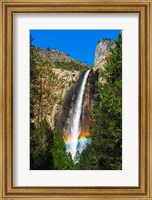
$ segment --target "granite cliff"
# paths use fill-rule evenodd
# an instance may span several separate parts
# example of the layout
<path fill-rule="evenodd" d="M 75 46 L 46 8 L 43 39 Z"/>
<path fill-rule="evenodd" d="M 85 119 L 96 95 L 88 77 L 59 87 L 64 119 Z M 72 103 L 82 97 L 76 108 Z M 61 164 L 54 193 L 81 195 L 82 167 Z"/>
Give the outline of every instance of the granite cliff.
<path fill-rule="evenodd" d="M 111 54 L 110 50 L 116 47 L 116 45 L 114 41 L 112 40 L 105 39 L 101 39 L 96 46 L 96 48 L 94 60 L 94 70 L 99 69 L 103 69 L 105 63 L 107 58 L 111 55 Z"/>

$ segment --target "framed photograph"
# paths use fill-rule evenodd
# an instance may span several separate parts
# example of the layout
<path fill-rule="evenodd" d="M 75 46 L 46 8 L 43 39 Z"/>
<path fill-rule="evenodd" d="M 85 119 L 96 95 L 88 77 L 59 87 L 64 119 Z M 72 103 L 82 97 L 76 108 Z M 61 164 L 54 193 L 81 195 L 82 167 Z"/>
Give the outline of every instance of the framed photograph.
<path fill-rule="evenodd" d="M 143 199 L 148 200 L 152 199 L 152 182 L 151 175 L 152 171 L 151 136 L 151 54 L 151 0 L 134 1 L 126 0 L 111 1 L 97 0 L 80 1 L 76 0 L 71 1 L 61 1 L 53 0 L 43 1 L 39 0 L 33 1 L 1 0 L 1 29 L 0 33 L 1 43 L 0 55 L 1 59 L 0 87 L 1 91 L 1 120 L 0 151 L 1 155 L 0 164 L 0 177 L 2 181 L 0 192 L 1 199 L 72 199 Z"/>

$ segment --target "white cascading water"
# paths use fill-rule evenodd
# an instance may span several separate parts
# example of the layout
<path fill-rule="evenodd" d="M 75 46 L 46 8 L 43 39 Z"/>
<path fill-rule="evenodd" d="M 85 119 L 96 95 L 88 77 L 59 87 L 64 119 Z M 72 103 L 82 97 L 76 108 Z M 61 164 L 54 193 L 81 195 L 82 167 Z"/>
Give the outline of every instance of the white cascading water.
<path fill-rule="evenodd" d="M 85 74 L 80 88 L 78 96 L 76 100 L 75 107 L 74 106 L 73 112 L 70 117 L 67 121 L 67 127 L 65 132 L 69 132 L 68 135 L 68 143 L 66 145 L 66 151 L 71 153 L 72 157 L 73 160 L 77 152 L 77 150 L 78 138 L 81 132 L 81 116 L 83 100 L 85 89 L 85 88 L 89 74 L 90 70 L 87 70 Z M 64 130 L 63 131 L 64 133 Z"/>

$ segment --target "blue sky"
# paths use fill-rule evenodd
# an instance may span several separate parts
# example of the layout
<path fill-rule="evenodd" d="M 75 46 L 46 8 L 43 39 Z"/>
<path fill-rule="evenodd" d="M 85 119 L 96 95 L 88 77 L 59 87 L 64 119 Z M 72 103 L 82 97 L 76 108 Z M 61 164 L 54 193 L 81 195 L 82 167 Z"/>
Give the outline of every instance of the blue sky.
<path fill-rule="evenodd" d="M 101 39 L 104 38 L 113 39 L 117 39 L 119 35 L 120 31 L 121 30 L 30 30 L 30 34 L 34 39 L 34 40 L 32 44 L 38 47 L 45 48 L 49 48 L 47 47 L 54 49 L 59 50 L 69 55 L 73 58 L 80 61 L 85 62 L 89 65 L 93 65 L 94 61 L 94 56 L 97 42 Z"/>

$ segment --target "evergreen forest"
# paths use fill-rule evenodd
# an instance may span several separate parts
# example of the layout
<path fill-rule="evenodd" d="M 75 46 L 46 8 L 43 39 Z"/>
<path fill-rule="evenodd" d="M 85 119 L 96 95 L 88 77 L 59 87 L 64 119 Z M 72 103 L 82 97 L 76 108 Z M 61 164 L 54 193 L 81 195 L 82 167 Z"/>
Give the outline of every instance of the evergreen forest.
<path fill-rule="evenodd" d="M 33 170 L 122 170 L 122 39 L 120 35 L 116 41 L 115 39 L 116 47 L 110 50 L 111 54 L 107 59 L 104 69 L 98 71 L 100 80 L 101 77 L 104 81 L 100 82 L 96 82 L 96 88 L 93 100 L 93 108 L 90 112 L 90 116 L 93 120 L 90 124 L 90 131 L 91 133 L 89 137 L 91 141 L 82 152 L 77 152 L 77 153 L 73 161 L 71 154 L 66 152 L 66 148 L 61 127 L 52 128 L 42 113 L 49 108 L 47 102 L 54 107 L 54 102 L 58 102 L 62 105 L 62 100 L 58 98 L 57 94 L 51 90 L 53 84 L 56 85 L 56 74 L 51 70 L 52 64 L 42 61 L 38 54 L 38 49 L 32 45 L 32 38 L 30 45 L 30 120 L 30 169 Z M 71 63 L 56 62 L 52 65 L 59 69 L 74 70 L 78 70 L 82 72 L 86 71 L 89 68 L 76 63 Z M 50 90 L 43 88 L 46 83 L 46 76 L 50 83 L 51 83 Z M 35 113 L 33 111 L 37 105 L 37 113 L 36 121 L 33 121 Z M 64 80 L 59 83 L 61 88 L 64 87 Z M 72 82 L 68 84 L 73 84 Z"/>

